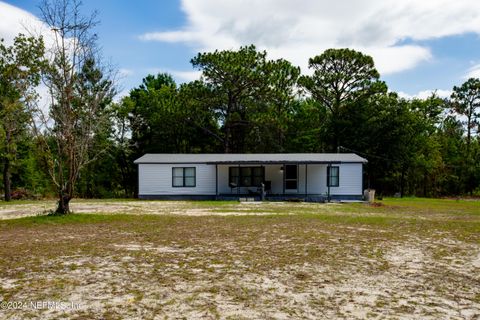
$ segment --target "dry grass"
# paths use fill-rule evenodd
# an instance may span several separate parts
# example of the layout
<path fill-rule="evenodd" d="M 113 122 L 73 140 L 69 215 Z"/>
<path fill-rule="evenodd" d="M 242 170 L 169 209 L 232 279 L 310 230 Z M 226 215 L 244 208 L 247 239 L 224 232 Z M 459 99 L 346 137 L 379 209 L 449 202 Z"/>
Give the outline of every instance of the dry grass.
<path fill-rule="evenodd" d="M 339 204 L 331 205 L 291 203 L 240 204 L 232 202 L 201 202 L 77 201 L 76 212 L 101 211 L 106 213 L 76 214 L 65 217 L 38 216 L 0 221 L 0 301 L 68 301 L 81 305 L 79 310 L 40 309 L 0 310 L 0 318 L 72 318 L 76 319 L 159 318 L 203 318 L 242 319 L 331 318 L 478 319 L 480 315 L 480 209 L 479 202 L 450 200 L 392 199 L 379 206 L 359 204 Z M 51 205 L 42 203 L 0 205 L 0 210 L 21 210 Z M 35 214 L 33 209 L 26 214 Z"/>

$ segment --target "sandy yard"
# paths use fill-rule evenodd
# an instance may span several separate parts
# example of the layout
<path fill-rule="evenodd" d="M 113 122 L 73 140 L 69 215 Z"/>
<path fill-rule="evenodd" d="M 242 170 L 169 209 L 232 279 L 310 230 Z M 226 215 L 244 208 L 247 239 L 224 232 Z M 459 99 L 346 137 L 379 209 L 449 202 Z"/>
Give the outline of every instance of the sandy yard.
<path fill-rule="evenodd" d="M 292 204 L 283 202 L 248 202 L 220 201 L 216 203 L 212 201 L 147 201 L 89 200 L 75 199 L 70 203 L 71 210 L 75 213 L 127 214 L 133 214 L 142 215 L 146 214 L 163 215 L 177 215 L 196 216 L 217 215 L 221 216 L 236 215 L 260 215 L 282 213 L 294 213 L 287 211 L 292 209 Z M 11 205 L 0 206 L 0 219 L 8 219 L 41 215 L 45 215 L 47 211 L 55 209 L 56 202 L 52 200 L 50 201 L 28 202 Z M 294 203 L 295 210 L 318 208 L 318 204 L 310 203 Z M 339 206 L 337 202 L 322 206 L 324 210 L 334 211 L 333 206 Z"/>
<path fill-rule="evenodd" d="M 10 302 L 10 307 L 0 311 L 0 318 L 15 319 L 33 318 L 114 319 L 198 319 L 287 319 L 296 318 L 319 319 L 480 319 L 480 207 L 478 202 L 439 200 L 392 200 L 380 206 L 361 204 L 318 204 L 284 203 L 242 204 L 234 202 L 92 201 L 76 201 L 71 205 L 76 214 L 66 217 L 34 216 L 39 212 L 52 207 L 53 202 L 46 202 L 0 205 L 0 258 L 0 301 Z M 63 302 L 61 305 L 33 309 L 31 302 Z M 23 219 L 6 219 L 34 215 Z"/>

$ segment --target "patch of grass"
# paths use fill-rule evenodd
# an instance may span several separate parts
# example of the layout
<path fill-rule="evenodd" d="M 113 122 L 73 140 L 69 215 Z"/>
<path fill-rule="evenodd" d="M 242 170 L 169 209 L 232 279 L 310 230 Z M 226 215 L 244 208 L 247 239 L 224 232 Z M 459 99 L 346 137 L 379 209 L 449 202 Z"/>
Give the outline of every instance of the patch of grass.
<path fill-rule="evenodd" d="M 400 208 L 409 209 L 414 213 L 418 211 L 422 212 L 439 213 L 449 213 L 453 214 L 456 213 L 464 215 L 480 215 L 480 200 L 450 199 L 425 198 L 411 197 L 404 198 L 384 198 L 383 203 L 390 206 L 395 206 Z"/>
<path fill-rule="evenodd" d="M 88 223 L 100 223 L 131 220 L 133 216 L 125 214 L 116 215 L 110 214 L 74 214 L 60 215 L 41 215 L 0 221 L 0 227 L 4 226 L 15 227 L 34 227 L 38 225 L 66 225 Z M 148 216 L 144 216 L 143 219 L 148 219 Z"/>
<path fill-rule="evenodd" d="M 480 292 L 478 293 L 476 293 L 473 300 L 475 301 L 473 302 L 480 303 Z"/>
<path fill-rule="evenodd" d="M 54 203 L 54 200 L 14 200 L 8 201 L 0 200 L 0 207 L 5 207 L 19 205 L 40 205 L 44 203 Z"/>
<path fill-rule="evenodd" d="M 333 204 L 271 203 L 244 205 L 234 202 L 189 202 L 167 203 L 175 210 L 198 208 L 207 210 L 207 215 L 199 216 L 97 213 L 60 216 L 38 216 L 0 221 L 0 278 L 13 281 L 10 286 L 0 287 L 0 299 L 67 299 L 71 296 L 84 298 L 83 305 L 98 309 L 81 311 L 77 315 L 107 318 L 153 318 L 158 310 L 169 318 L 188 317 L 222 318 L 221 310 L 234 307 L 240 310 L 252 310 L 252 315 L 305 318 L 349 317 L 346 305 L 364 300 L 355 298 L 359 293 L 355 288 L 363 285 L 378 298 L 366 297 L 361 306 L 367 313 L 400 316 L 413 312 L 411 307 L 398 307 L 398 297 L 422 298 L 422 305 L 457 296 L 466 296 L 472 303 L 480 304 L 480 297 L 477 292 L 478 277 L 467 269 L 472 258 L 480 249 L 480 216 L 471 213 L 477 204 L 461 203 L 452 210 L 449 200 L 386 199 L 380 207 L 361 203 Z M 99 303 L 130 295 L 133 299 L 124 306 L 109 306 L 109 311 L 98 307 Z M 216 212 L 262 213 L 260 215 L 218 216 Z M 60 314 L 44 313 L 44 317 L 61 318 Z M 373 290 L 384 284 L 389 290 Z M 161 301 L 155 305 L 148 305 L 152 300 Z M 415 310 L 421 318 L 423 311 Z M 157 205 L 165 202 L 151 202 Z"/>
<path fill-rule="evenodd" d="M 239 201 L 229 200 L 202 200 L 200 201 L 186 201 L 188 202 L 185 202 L 194 207 L 204 207 L 209 208 L 216 207 L 231 206 L 235 206 L 239 205 Z"/>
<path fill-rule="evenodd" d="M 141 200 L 137 198 L 116 198 L 96 199 L 89 199 L 75 198 L 71 200 L 73 201 L 71 202 L 78 202 L 93 203 L 97 203 L 114 202 L 112 203 L 119 202 L 141 202 L 146 200 Z M 162 201 L 160 200 L 148 200 L 151 201 Z"/>
<path fill-rule="evenodd" d="M 312 277 L 307 273 L 302 271 L 300 271 L 296 273 L 295 276 L 296 279 L 302 281 L 308 280 L 308 279 Z"/>

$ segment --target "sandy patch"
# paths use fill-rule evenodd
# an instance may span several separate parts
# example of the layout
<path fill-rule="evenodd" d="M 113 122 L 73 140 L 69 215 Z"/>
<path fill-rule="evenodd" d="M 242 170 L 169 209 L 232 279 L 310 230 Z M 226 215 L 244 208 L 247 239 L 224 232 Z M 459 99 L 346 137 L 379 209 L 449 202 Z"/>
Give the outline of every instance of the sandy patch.
<path fill-rule="evenodd" d="M 288 214 L 293 214 L 296 212 L 301 212 L 303 208 L 309 210 L 316 209 L 328 212 L 334 211 L 339 204 L 292 203 L 286 202 L 232 202 L 231 204 L 220 206 L 206 206 L 201 202 L 177 201 L 108 201 L 82 200 L 73 200 L 70 205 L 73 212 L 78 213 L 146 214 L 167 215 L 201 216 L 216 215 L 220 216 L 241 215 L 269 215 L 277 213 Z M 39 201 L 38 203 L 26 204 L 12 204 L 0 206 L 0 219 L 10 219 L 43 214 L 55 208 L 55 201 Z"/>
<path fill-rule="evenodd" d="M 64 269 L 56 275 L 38 273 L 29 275 L 21 281 L 64 281 L 68 293 L 62 297 L 67 301 L 73 301 L 81 306 L 81 311 L 90 314 L 102 314 L 106 312 L 114 312 L 125 318 L 150 317 L 153 311 L 157 316 L 171 318 L 237 318 L 260 319 L 268 318 L 283 319 L 299 318 L 306 319 L 336 318 L 363 319 L 393 317 L 397 319 L 477 319 L 480 315 L 480 303 L 471 299 L 478 287 L 474 285 L 458 287 L 455 277 L 447 281 L 443 279 L 432 280 L 432 276 L 437 277 L 434 271 L 445 270 L 447 260 L 437 261 L 423 252 L 419 246 L 412 243 L 399 244 L 387 249 L 384 257 L 389 267 L 382 271 L 372 273 L 363 263 L 338 265 L 315 263 L 294 264 L 265 271 L 255 271 L 239 260 L 231 266 L 206 261 L 194 253 L 201 248 L 180 248 L 173 246 L 156 246 L 152 244 L 129 243 L 111 245 L 125 254 L 118 256 L 94 257 L 67 256 L 47 263 L 64 265 Z M 178 260 L 172 260 L 160 267 L 129 255 L 138 252 L 148 252 L 150 258 L 167 254 L 175 255 Z M 44 312 L 42 318 L 48 319 L 76 314 L 72 310 L 57 311 Z M 2 279 L 4 289 L 15 287 L 15 281 L 11 279 Z M 24 292 L 19 298 L 28 299 L 31 294 Z M 202 247 L 203 252 L 214 252 L 213 248 Z M 197 263 L 198 267 L 189 266 L 188 261 Z M 475 272 L 474 266 L 464 271 Z M 478 274 L 472 273 L 476 280 L 480 281 Z M 465 256 L 465 261 L 473 257 Z"/>
<path fill-rule="evenodd" d="M 0 274 L 0 298 L 21 301 L 55 300 L 70 301 L 80 305 L 80 310 L 9 310 L 2 314 L 5 318 L 40 318 L 44 319 L 75 318 L 176 319 L 180 318 L 295 319 L 480 319 L 480 247 L 477 236 L 461 223 L 450 229 L 439 228 L 440 223 L 425 224 L 420 228 L 407 220 L 396 219 L 392 224 L 353 222 L 348 219 L 315 219 L 299 216 L 284 218 L 209 218 L 187 219 L 172 216 L 162 219 L 145 219 L 134 217 L 111 223 L 40 224 L 17 229 L 5 227 L 0 234 L 3 268 Z M 277 213 L 286 214 L 300 212 L 304 209 L 311 213 L 322 211 L 337 215 L 338 205 L 275 203 L 251 204 L 225 203 L 209 207 L 208 203 L 164 201 L 88 202 L 78 201 L 77 210 L 118 213 L 203 216 L 210 215 L 256 215 Z M 1 210 L 25 210 L 26 206 L 20 208 L 5 206 Z M 358 216 L 370 215 L 363 212 Z"/>
<path fill-rule="evenodd" d="M 143 250 L 150 251 L 155 251 L 159 253 L 175 253 L 186 252 L 190 251 L 190 249 L 165 246 L 160 246 L 162 247 L 155 246 L 148 244 L 141 244 L 143 245 L 135 244 L 114 244 L 113 247 L 132 251 L 139 251 Z"/>

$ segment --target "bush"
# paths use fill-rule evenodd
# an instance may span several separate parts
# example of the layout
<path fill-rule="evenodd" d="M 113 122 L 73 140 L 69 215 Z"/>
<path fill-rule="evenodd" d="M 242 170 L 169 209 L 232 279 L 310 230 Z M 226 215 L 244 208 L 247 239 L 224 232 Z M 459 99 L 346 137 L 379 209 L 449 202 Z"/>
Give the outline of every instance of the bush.
<path fill-rule="evenodd" d="M 11 194 L 11 199 L 14 200 L 34 200 L 38 198 L 38 197 L 28 190 L 23 188 L 17 188 L 19 189 L 15 189 Z"/>

